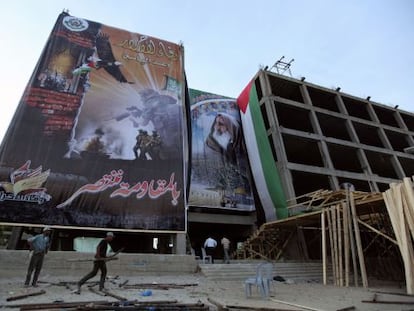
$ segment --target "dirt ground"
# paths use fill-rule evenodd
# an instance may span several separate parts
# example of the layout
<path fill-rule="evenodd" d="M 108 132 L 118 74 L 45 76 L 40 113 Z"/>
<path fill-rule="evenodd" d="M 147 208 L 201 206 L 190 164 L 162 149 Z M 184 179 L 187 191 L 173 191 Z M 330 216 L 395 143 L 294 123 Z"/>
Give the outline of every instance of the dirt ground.
<path fill-rule="evenodd" d="M 213 281 L 204 277 L 201 273 L 184 275 L 132 276 L 127 275 L 109 276 L 105 286 L 110 292 L 129 300 L 144 301 L 176 301 L 190 304 L 200 302 L 210 305 L 210 310 L 217 310 L 217 306 L 228 307 L 230 310 L 238 305 L 242 310 L 246 307 L 259 308 L 270 308 L 276 310 L 395 310 L 414 310 L 414 297 L 391 294 L 386 294 L 382 292 L 405 293 L 404 289 L 397 286 L 385 285 L 372 286 L 368 289 L 349 287 L 324 286 L 318 283 L 295 283 L 291 284 L 276 282 L 272 285 L 270 298 L 266 299 L 261 298 L 257 290 L 253 288 L 251 297 L 245 298 L 244 281 Z M 9 306 L 20 304 L 83 301 L 118 301 L 114 298 L 109 296 L 104 297 L 89 290 L 87 285 L 92 285 L 98 280 L 98 276 L 83 286 L 81 295 L 73 294 L 71 290 L 77 288 L 74 284 L 79 278 L 66 276 L 62 273 L 61 277 L 41 275 L 38 288 L 24 288 L 23 283 L 23 276 L 8 278 L 0 277 L 0 300 L 1 310 L 17 310 Z M 44 289 L 45 294 L 7 302 L 7 298 L 27 293 L 37 292 Z M 401 301 L 412 302 L 407 304 L 363 303 L 363 299 L 371 302 L 375 294 L 377 301 Z M 177 288 L 160 289 L 154 287 L 162 284 L 171 284 L 184 285 Z M 151 296 L 143 296 L 144 290 L 151 291 Z M 60 282 L 73 282 L 67 287 Z M 147 288 L 140 288 L 139 284 L 147 284 Z M 97 289 L 97 285 L 91 288 Z"/>

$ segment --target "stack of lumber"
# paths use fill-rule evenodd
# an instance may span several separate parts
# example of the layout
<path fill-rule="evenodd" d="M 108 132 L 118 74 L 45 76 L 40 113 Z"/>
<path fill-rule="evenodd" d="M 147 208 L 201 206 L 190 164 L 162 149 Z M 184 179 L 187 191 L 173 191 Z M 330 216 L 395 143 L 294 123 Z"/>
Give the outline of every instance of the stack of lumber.
<path fill-rule="evenodd" d="M 346 201 L 323 209 L 321 215 L 322 247 L 323 277 L 323 283 L 327 285 L 328 249 L 330 251 L 332 267 L 333 281 L 334 285 L 341 286 L 349 286 L 351 266 L 351 257 L 353 267 L 352 271 L 354 272 L 353 278 L 356 286 L 358 286 L 358 269 L 360 272 L 363 287 L 368 287 L 367 275 L 359 228 L 358 217 L 355 205 L 354 192 L 348 192 Z M 329 249 L 327 245 L 329 240 Z"/>
<path fill-rule="evenodd" d="M 383 196 L 386 206 L 392 225 L 398 246 L 403 260 L 405 273 L 406 285 L 407 294 L 414 295 L 414 253 L 413 249 L 414 233 L 414 198 L 413 183 L 411 178 L 404 178 L 402 183 L 394 183 L 390 184 L 390 189 L 384 192 Z"/>

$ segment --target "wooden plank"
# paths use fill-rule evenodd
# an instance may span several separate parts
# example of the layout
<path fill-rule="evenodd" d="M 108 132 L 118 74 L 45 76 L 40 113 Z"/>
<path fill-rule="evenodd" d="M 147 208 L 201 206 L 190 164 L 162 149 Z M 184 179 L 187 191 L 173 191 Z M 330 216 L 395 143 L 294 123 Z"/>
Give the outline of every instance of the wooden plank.
<path fill-rule="evenodd" d="M 361 239 L 359 227 L 357 219 L 357 215 L 355 206 L 355 202 L 353 198 L 353 194 L 351 190 L 350 195 L 351 213 L 352 215 L 355 234 L 355 239 L 356 243 L 359 262 L 360 268 L 363 287 L 366 288 L 368 287 L 368 283 L 365 264 L 364 256 L 362 248 L 362 244 Z"/>
<path fill-rule="evenodd" d="M 87 288 L 90 290 L 88 291 L 92 291 L 91 292 L 100 296 L 107 296 L 106 293 L 102 292 L 103 291 L 98 291 L 98 290 L 92 287 Z"/>
<path fill-rule="evenodd" d="M 338 248 L 338 234 L 337 230 L 336 211 L 335 206 L 330 208 L 331 220 L 331 222 L 333 230 L 333 242 L 334 250 L 333 248 L 334 254 L 334 261 L 336 274 L 335 275 L 335 285 L 339 285 L 339 267 Z"/>
<path fill-rule="evenodd" d="M 397 199 L 396 202 L 398 207 L 397 209 L 399 217 L 400 222 L 399 224 L 401 232 L 401 240 L 402 244 L 400 249 L 403 255 L 404 264 L 405 268 L 406 284 L 408 294 L 414 294 L 414 277 L 413 264 L 414 260 L 413 250 L 410 235 L 407 229 L 406 221 L 404 213 L 403 201 L 402 196 L 402 184 L 399 184 L 395 186 L 396 188 Z"/>
<path fill-rule="evenodd" d="M 7 305 L 7 308 L 20 308 L 21 310 L 25 310 L 46 309 L 48 308 L 53 309 L 63 309 L 70 308 L 74 307 L 74 308 L 82 306 L 89 304 L 94 305 L 101 305 L 110 304 L 113 302 L 100 300 L 101 301 L 86 301 L 64 302 L 42 303 L 20 304 L 15 304 Z M 4 304 L 3 307 L 5 307 Z"/>
<path fill-rule="evenodd" d="M 404 239 L 402 235 L 401 225 L 401 221 L 400 216 L 403 214 L 397 210 L 401 207 L 398 201 L 399 198 L 397 186 L 396 184 L 390 184 L 390 189 L 383 193 L 384 199 L 385 204 L 390 218 L 396 239 L 397 240 L 402 257 L 404 265 L 404 269 L 406 282 L 406 289 L 408 294 L 413 294 L 413 290 L 410 286 L 410 274 L 412 270 L 412 263 L 409 258 L 407 253 L 404 248 Z"/>
<path fill-rule="evenodd" d="M 358 223 L 359 223 L 367 228 L 372 231 L 382 236 L 390 241 L 395 244 L 398 245 L 398 242 L 385 234 L 377 229 L 371 226 L 363 221 L 359 219 L 358 218 Z"/>
<path fill-rule="evenodd" d="M 356 256 L 355 241 L 355 237 L 352 224 L 351 208 L 350 199 L 350 192 L 348 189 L 346 192 L 347 197 L 346 202 L 347 206 L 348 226 L 351 248 L 351 252 L 353 268 L 354 280 L 354 284 L 357 288 L 358 284 L 358 278 L 359 280 L 358 274 L 358 270 Z"/>
<path fill-rule="evenodd" d="M 339 271 L 339 286 L 343 287 L 343 255 L 342 234 L 341 215 L 341 206 L 337 204 L 336 208 L 337 216 L 337 221 L 338 241 L 338 253 L 339 261 L 338 259 Z"/>
<path fill-rule="evenodd" d="M 72 262 L 87 262 L 102 261 L 106 261 L 118 260 L 118 257 L 105 257 L 107 258 L 91 259 L 68 259 L 65 261 Z"/>
<path fill-rule="evenodd" d="M 29 297 L 41 295 L 46 293 L 46 291 L 45 290 L 41 290 L 39 291 L 23 294 L 12 296 L 7 298 L 6 301 L 13 301 L 26 298 Z"/>
<path fill-rule="evenodd" d="M 406 217 L 410 230 L 412 239 L 414 240 L 414 196 L 413 185 L 410 178 L 405 178 L 403 179 L 404 187 L 404 191 L 407 202 L 407 204 L 404 204 L 404 210 Z"/>
<path fill-rule="evenodd" d="M 348 287 L 349 285 L 349 273 L 350 263 L 349 259 L 350 255 L 349 235 L 348 224 L 348 212 L 347 205 L 346 203 L 342 203 L 343 217 L 343 222 L 344 242 L 344 258 L 345 264 L 344 262 L 345 270 L 345 286 Z"/>
<path fill-rule="evenodd" d="M 336 276 L 336 272 L 334 259 L 333 252 L 334 254 L 333 247 L 334 249 L 333 242 L 333 232 L 331 219 L 330 214 L 330 210 L 328 209 L 326 209 L 326 214 L 328 222 L 329 241 L 330 246 L 331 262 L 332 267 L 333 281 L 335 285 Z"/>
<path fill-rule="evenodd" d="M 286 247 L 288 244 L 288 243 L 290 240 L 294 235 L 294 231 L 291 231 L 291 232 L 288 237 L 283 244 L 281 248 L 277 254 L 275 258 L 276 261 L 279 260 L 280 256 L 282 255 L 283 251 Z"/>
<path fill-rule="evenodd" d="M 301 308 L 306 310 L 319 311 L 324 311 L 321 309 L 319 309 L 306 306 L 289 302 L 276 299 L 272 298 L 270 298 L 271 301 L 276 302 L 282 304 L 288 305 Z"/>
<path fill-rule="evenodd" d="M 118 295 L 114 293 L 109 291 L 110 290 L 103 289 L 102 292 L 103 292 L 108 296 L 110 296 L 120 301 L 127 301 L 128 299 L 124 297 Z"/>
<path fill-rule="evenodd" d="M 327 285 L 327 263 L 326 244 L 326 235 L 325 216 L 325 211 L 323 210 L 321 214 L 321 224 L 322 244 L 322 256 L 323 276 L 323 284 L 326 285 Z"/>

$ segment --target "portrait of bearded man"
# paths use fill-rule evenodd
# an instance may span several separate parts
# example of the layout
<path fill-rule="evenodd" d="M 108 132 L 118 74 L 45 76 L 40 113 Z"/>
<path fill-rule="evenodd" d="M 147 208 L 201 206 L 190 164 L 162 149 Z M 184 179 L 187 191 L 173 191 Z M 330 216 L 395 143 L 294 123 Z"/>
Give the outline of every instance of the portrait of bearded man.
<path fill-rule="evenodd" d="M 206 139 L 206 145 L 213 150 L 220 153 L 224 158 L 228 162 L 232 164 L 237 164 L 237 155 L 240 150 L 241 140 L 241 130 L 239 122 L 233 117 L 229 115 L 223 113 L 219 113 L 215 117 L 210 130 L 209 134 Z"/>

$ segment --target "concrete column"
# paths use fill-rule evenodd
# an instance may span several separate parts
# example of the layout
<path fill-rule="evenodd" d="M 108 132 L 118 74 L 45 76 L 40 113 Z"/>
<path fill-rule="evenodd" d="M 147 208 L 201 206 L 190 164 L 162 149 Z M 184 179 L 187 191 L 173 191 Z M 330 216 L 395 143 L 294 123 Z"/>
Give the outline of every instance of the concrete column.
<path fill-rule="evenodd" d="M 371 191 L 379 191 L 378 187 L 376 183 L 372 181 L 372 171 L 365 153 L 362 148 L 357 148 L 357 155 L 360 162 L 361 167 L 367 178 L 367 181 L 370 186 Z M 348 117 L 346 120 L 346 125 L 347 129 L 352 141 L 357 144 L 360 144 L 359 138 L 356 132 L 352 122 Z M 340 110 L 344 115 L 349 115 L 345 105 L 343 102 L 342 98 L 339 94 L 335 97 Z"/>
<path fill-rule="evenodd" d="M 391 161 L 393 167 L 397 174 L 398 178 L 402 180 L 405 177 L 407 177 L 402 167 L 400 162 L 399 161 L 397 156 L 395 155 L 393 155 Z"/>
<path fill-rule="evenodd" d="M 268 76 L 265 71 L 261 71 L 259 77 L 260 83 L 262 90 L 263 97 L 259 105 L 265 105 L 267 117 L 269 122 L 270 130 L 270 135 L 269 140 L 271 140 L 273 144 L 275 151 L 277 159 L 275 159 L 276 165 L 282 184 L 283 190 L 287 200 L 291 199 L 296 196 L 293 185 L 292 177 L 290 172 L 287 166 L 288 161 L 278 120 L 275 106 L 276 104 L 271 98 L 272 92 Z"/>
<path fill-rule="evenodd" d="M 174 246 L 174 250 L 173 253 L 179 255 L 185 255 L 186 253 L 186 234 L 184 233 L 176 233 L 175 236 Z"/>
<path fill-rule="evenodd" d="M 329 169 L 333 170 L 335 169 L 331 160 L 328 147 L 326 142 L 324 139 L 324 135 L 322 131 L 313 105 L 309 94 L 305 85 L 303 83 L 301 86 L 301 90 L 304 100 L 305 104 L 307 104 L 311 107 L 310 112 L 310 120 L 315 132 L 319 135 L 320 139 L 320 143 L 319 143 L 321 155 L 324 162 L 325 167 L 329 168 Z M 332 187 L 335 189 L 339 189 L 339 184 L 336 176 L 331 175 L 329 179 Z"/>
<path fill-rule="evenodd" d="M 374 109 L 371 103 L 368 103 L 367 105 L 368 109 L 368 113 L 369 113 L 372 119 L 375 123 L 377 123 L 378 128 L 378 132 L 380 139 L 384 145 L 384 148 L 391 150 L 393 150 L 391 143 L 389 141 L 387 136 L 386 135 L 382 125 L 377 115 L 376 114 Z"/>
<path fill-rule="evenodd" d="M 372 121 L 377 123 L 380 124 L 380 122 L 375 112 L 373 106 L 372 108 L 372 104 L 368 101 L 367 102 L 367 109 L 368 113 L 370 116 Z"/>
<path fill-rule="evenodd" d="M 272 141 L 275 151 L 277 159 L 275 159 L 278 170 L 282 183 L 283 190 L 287 199 L 291 199 L 296 196 L 294 188 L 291 174 L 288 168 L 287 169 L 288 160 L 286 155 L 286 151 L 284 146 L 282 134 L 280 130 L 280 126 L 278 120 L 275 106 L 276 104 L 271 98 L 267 97 L 264 100 L 263 104 L 266 105 L 266 111 L 269 122 L 270 128 L 270 138 Z"/>
<path fill-rule="evenodd" d="M 351 121 L 348 116 L 348 118 L 346 118 L 346 126 L 348 133 L 350 136 L 352 141 L 359 144 L 360 143 L 359 138 Z M 339 108 L 340 112 L 345 116 L 348 115 L 348 112 L 346 108 L 340 95 L 338 93 L 335 99 Z"/>
<path fill-rule="evenodd" d="M 358 150 L 357 154 L 359 159 L 361 163 L 361 166 L 366 176 L 367 176 L 367 180 L 370 186 L 372 192 L 378 192 L 379 190 L 378 186 L 377 185 L 373 180 L 372 175 L 373 175 L 372 170 L 370 166 L 369 162 L 367 158 L 364 150 L 360 148 L 358 148 Z"/>
<path fill-rule="evenodd" d="M 407 132 L 406 135 L 406 139 L 409 145 L 410 146 L 414 146 L 414 141 L 413 137 L 409 134 L 409 130 L 404 121 L 402 117 L 401 116 L 400 112 L 397 110 L 395 113 L 396 120 L 400 127 L 402 129 Z"/>

